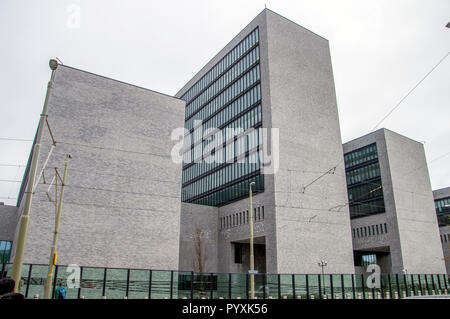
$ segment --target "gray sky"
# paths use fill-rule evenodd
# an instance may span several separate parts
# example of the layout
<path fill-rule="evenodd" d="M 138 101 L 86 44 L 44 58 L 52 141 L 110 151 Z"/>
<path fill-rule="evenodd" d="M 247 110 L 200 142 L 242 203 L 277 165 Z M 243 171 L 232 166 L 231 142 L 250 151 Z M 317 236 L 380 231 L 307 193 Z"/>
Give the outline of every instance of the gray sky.
<path fill-rule="evenodd" d="M 133 1 L 91 0 L 87 1 L 41 0 L 0 0 L 0 138 L 33 139 L 42 108 L 50 72 L 47 60 L 57 56 L 64 64 L 168 94 L 173 95 L 267 5 L 272 10 L 328 39 L 330 43 L 343 143 L 369 132 L 387 113 L 450 49 L 450 29 L 444 27 L 450 20 L 450 0 L 357 0 L 235 1 L 192 0 L 188 1 Z M 381 126 L 416 140 L 424 142 L 433 189 L 450 186 L 450 89 L 449 85 L 450 55 L 401 105 Z M 2 164 L 26 165 L 32 142 L 0 141 L 0 180 L 21 180 L 24 168 L 1 166 Z M 13 204 L 18 193 L 19 183 L 0 182 L 0 201 Z M 80 7 L 80 28 L 74 25 L 72 3 Z"/>

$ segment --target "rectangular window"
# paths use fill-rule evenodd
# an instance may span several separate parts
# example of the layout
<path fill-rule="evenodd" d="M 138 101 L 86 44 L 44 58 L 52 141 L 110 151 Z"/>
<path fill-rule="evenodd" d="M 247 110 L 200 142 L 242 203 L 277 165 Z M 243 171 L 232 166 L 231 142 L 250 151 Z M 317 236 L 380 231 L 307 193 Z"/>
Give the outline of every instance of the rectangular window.
<path fill-rule="evenodd" d="M 242 244 L 238 243 L 234 243 L 234 263 L 237 264 L 242 264 Z"/>
<path fill-rule="evenodd" d="M 11 249 L 12 243 L 11 241 L 0 241 L 0 263 L 8 263 L 10 258 Z"/>

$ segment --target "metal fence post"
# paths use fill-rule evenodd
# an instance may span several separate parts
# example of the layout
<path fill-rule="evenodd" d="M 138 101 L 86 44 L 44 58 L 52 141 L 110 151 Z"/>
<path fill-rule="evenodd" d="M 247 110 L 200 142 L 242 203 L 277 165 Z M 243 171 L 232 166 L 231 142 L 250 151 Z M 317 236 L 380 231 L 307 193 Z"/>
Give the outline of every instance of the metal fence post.
<path fill-rule="evenodd" d="M 173 299 L 173 278 L 174 272 L 172 269 L 171 273 L 170 284 L 170 299 Z"/>
<path fill-rule="evenodd" d="M 309 290 L 309 281 L 308 274 L 306 274 L 306 294 L 307 294 L 306 298 L 309 299 L 310 299 Z"/>
<path fill-rule="evenodd" d="M 319 273 L 318 278 L 318 285 L 319 295 L 319 299 L 322 299 L 322 293 L 321 280 L 321 276 Z"/>
<path fill-rule="evenodd" d="M 279 299 L 283 298 L 281 296 L 281 281 L 280 283 L 281 276 L 279 273 L 277 277 L 278 281 L 278 299 Z"/>
<path fill-rule="evenodd" d="M 151 299 L 152 285 L 152 270 L 150 270 L 149 273 L 149 287 L 148 296 L 149 300 Z"/>
<path fill-rule="evenodd" d="M 330 285 L 331 299 L 334 299 L 334 291 L 332 274 L 329 275 L 330 281 Z"/>
<path fill-rule="evenodd" d="M 102 292 L 102 296 L 106 296 L 106 289 L 107 273 L 107 269 L 105 266 L 104 272 L 103 285 Z"/>
<path fill-rule="evenodd" d="M 295 276 L 296 275 L 292 274 L 292 285 L 293 299 L 296 299 L 296 293 L 295 280 Z"/>
<path fill-rule="evenodd" d="M 365 287 L 364 276 L 365 275 L 361 274 L 361 279 L 362 291 L 363 299 L 366 299 L 365 292 Z"/>
<path fill-rule="evenodd" d="M 130 269 L 127 269 L 127 276 L 126 291 L 126 296 L 128 299 L 129 294 L 129 290 L 130 278 Z"/>
<path fill-rule="evenodd" d="M 210 275 L 210 299 L 213 299 L 213 295 L 214 283 L 214 275 L 212 272 Z"/>
<path fill-rule="evenodd" d="M 263 279 L 263 299 L 266 299 L 266 282 L 267 284 L 266 274 L 261 275 L 264 277 L 262 277 Z"/>
<path fill-rule="evenodd" d="M 392 288 L 390 276 L 389 274 L 387 275 L 388 277 L 389 293 L 389 297 L 392 299 L 393 297 Z"/>
<path fill-rule="evenodd" d="M 345 291 L 344 276 L 345 275 L 341 274 L 341 283 L 342 295 L 342 299 L 346 299 L 345 295 L 346 295 Z"/>
<path fill-rule="evenodd" d="M 30 264 L 28 275 L 27 281 L 27 285 L 25 293 L 25 298 L 27 298 L 29 293 L 29 289 L 31 280 L 32 268 L 32 266 L 34 265 Z"/>
<path fill-rule="evenodd" d="M 81 295 L 82 280 L 83 270 L 84 267 L 82 265 L 80 268 L 80 278 L 78 292 L 78 299 L 80 299 Z"/>
<path fill-rule="evenodd" d="M 356 299 L 355 283 L 355 274 L 350 275 L 352 276 L 352 291 L 353 299 Z"/>
<path fill-rule="evenodd" d="M 405 275 L 407 274 L 403 275 L 405 290 L 406 292 L 406 296 L 409 296 L 408 291 L 409 291 L 407 281 L 407 275 Z"/>
<path fill-rule="evenodd" d="M 228 296 L 230 300 L 232 297 L 232 276 L 230 272 L 228 275 Z"/>
<path fill-rule="evenodd" d="M 58 265 L 56 265 L 55 268 L 55 273 L 53 282 L 53 286 L 51 295 L 51 299 L 54 299 L 55 296 L 56 284 L 58 272 Z"/>
<path fill-rule="evenodd" d="M 411 280 L 412 290 L 414 295 L 416 295 L 416 289 L 414 279 L 414 275 L 411 274 L 410 276 Z"/>
<path fill-rule="evenodd" d="M 417 275 L 418 277 L 419 286 L 419 290 L 422 295 L 423 292 L 422 285 L 420 275 Z"/>

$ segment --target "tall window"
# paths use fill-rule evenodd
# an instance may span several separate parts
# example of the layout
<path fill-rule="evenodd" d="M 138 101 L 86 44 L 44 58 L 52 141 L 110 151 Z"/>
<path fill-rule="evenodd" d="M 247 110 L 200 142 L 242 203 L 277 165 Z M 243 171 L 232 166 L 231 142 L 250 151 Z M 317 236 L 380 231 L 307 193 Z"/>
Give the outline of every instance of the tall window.
<path fill-rule="evenodd" d="M 242 263 L 243 257 L 242 259 L 243 252 L 242 254 L 243 247 L 241 243 L 234 243 L 234 254 L 235 252 L 234 262 L 237 264 L 242 264 Z"/>
<path fill-rule="evenodd" d="M 0 241 L 0 261 L 1 263 L 5 263 L 9 262 L 11 250 L 12 242 L 10 241 Z"/>
<path fill-rule="evenodd" d="M 346 170 L 346 177 L 348 192 L 348 196 L 350 211 L 350 215 L 351 219 L 385 212 L 385 208 L 384 201 L 382 184 L 376 144 L 372 144 L 345 154 L 344 158 Z"/>

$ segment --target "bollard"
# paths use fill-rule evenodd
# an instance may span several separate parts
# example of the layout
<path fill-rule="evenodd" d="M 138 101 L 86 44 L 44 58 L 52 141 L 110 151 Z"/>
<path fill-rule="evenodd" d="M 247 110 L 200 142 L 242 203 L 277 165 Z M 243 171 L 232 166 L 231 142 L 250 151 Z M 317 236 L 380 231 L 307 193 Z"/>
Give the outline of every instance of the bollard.
<path fill-rule="evenodd" d="M 368 295 L 368 299 L 373 299 L 372 293 L 369 292 Z"/>
<path fill-rule="evenodd" d="M 106 296 L 102 296 L 101 299 L 106 299 Z"/>
<path fill-rule="evenodd" d="M 164 299 L 168 299 L 168 297 L 166 296 L 164 297 L 162 298 Z"/>
<path fill-rule="evenodd" d="M 237 299 L 241 299 L 240 295 L 239 297 L 238 295 Z"/>
<path fill-rule="evenodd" d="M 425 295 L 428 296 L 429 295 L 428 290 L 427 288 L 425 291 Z"/>
<path fill-rule="evenodd" d="M 143 299 L 145 300 L 146 298 L 148 301 L 148 297 L 146 296 L 145 295 Z"/>
<path fill-rule="evenodd" d="M 223 297 L 219 297 L 219 299 L 225 299 Z"/>
<path fill-rule="evenodd" d="M 434 295 L 435 295 L 435 290 L 432 290 L 431 294 Z"/>
<path fill-rule="evenodd" d="M 377 299 L 382 299 L 381 292 L 377 292 Z"/>
<path fill-rule="evenodd" d="M 410 296 L 414 296 L 414 291 L 410 291 Z"/>
<path fill-rule="evenodd" d="M 203 296 L 203 297 L 200 298 L 202 299 L 207 299 L 207 298 Z"/>
<path fill-rule="evenodd" d="M 128 297 L 126 296 L 124 296 L 123 299 L 128 299 Z"/>
<path fill-rule="evenodd" d="M 84 296 L 80 296 L 80 299 L 85 299 L 85 297 Z"/>
<path fill-rule="evenodd" d="M 448 294 L 448 290 L 446 289 L 444 291 L 446 296 Z"/>
<path fill-rule="evenodd" d="M 314 295 L 310 295 L 310 299 L 315 299 L 315 296 Z"/>
<path fill-rule="evenodd" d="M 296 298 L 298 299 L 302 299 L 302 296 L 301 295 L 297 295 Z"/>
<path fill-rule="evenodd" d="M 340 299 L 340 294 L 336 293 L 338 294 L 335 294 L 335 299 Z"/>
<path fill-rule="evenodd" d="M 405 298 L 407 297 L 406 291 L 403 291 L 402 293 L 402 297 Z"/>
<path fill-rule="evenodd" d="M 273 297 L 271 296 L 269 296 L 268 299 L 273 299 Z"/>
<path fill-rule="evenodd" d="M 386 292 L 385 299 L 390 299 L 390 292 Z"/>
<path fill-rule="evenodd" d="M 399 299 L 399 296 L 398 291 L 396 291 L 394 297 L 395 295 L 395 299 Z"/>
<path fill-rule="evenodd" d="M 283 299 L 287 299 L 287 296 L 283 296 Z"/>
<path fill-rule="evenodd" d="M 327 299 L 327 295 L 326 294 L 322 296 L 322 299 Z"/>
<path fill-rule="evenodd" d="M 441 295 L 442 293 L 441 289 L 438 289 L 438 294 Z"/>
<path fill-rule="evenodd" d="M 39 299 L 39 295 L 37 294 L 36 294 L 32 297 L 35 299 Z"/>
<path fill-rule="evenodd" d="M 346 299 L 351 299 L 351 295 L 348 293 L 345 294 Z"/>
<path fill-rule="evenodd" d="M 418 292 L 418 296 L 422 296 L 422 293 L 420 289 Z"/>
<path fill-rule="evenodd" d="M 358 292 L 357 299 L 362 299 L 362 295 L 363 294 L 359 293 Z"/>
<path fill-rule="evenodd" d="M 186 295 L 185 297 L 184 295 L 182 299 L 187 299 Z"/>

